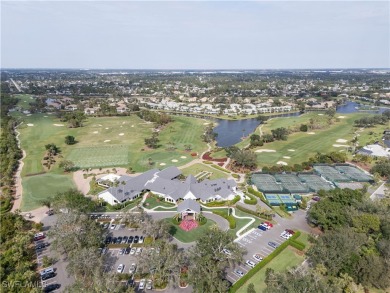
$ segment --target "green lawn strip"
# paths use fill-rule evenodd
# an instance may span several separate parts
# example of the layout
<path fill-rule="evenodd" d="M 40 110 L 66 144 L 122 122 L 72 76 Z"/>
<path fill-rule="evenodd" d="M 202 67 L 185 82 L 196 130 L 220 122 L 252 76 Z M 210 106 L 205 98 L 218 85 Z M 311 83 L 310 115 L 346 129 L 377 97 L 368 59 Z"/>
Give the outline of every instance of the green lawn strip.
<path fill-rule="evenodd" d="M 287 269 L 298 265 L 302 263 L 305 257 L 299 255 L 295 253 L 293 249 L 288 248 L 284 250 L 269 263 L 260 270 L 255 274 L 240 287 L 236 292 L 241 293 L 247 293 L 247 288 L 250 283 L 254 283 L 255 291 L 258 292 L 263 292 L 264 289 L 266 289 L 265 278 L 265 273 L 267 268 L 271 268 L 277 272 L 281 272 Z"/>
<path fill-rule="evenodd" d="M 197 240 L 201 238 L 204 233 L 212 226 L 216 224 L 215 222 L 209 219 L 208 218 L 206 224 L 197 227 L 197 228 L 187 232 L 187 231 L 182 230 L 179 226 L 173 224 L 172 222 L 172 218 L 168 218 L 164 220 L 167 221 L 170 225 L 170 234 L 174 237 L 181 242 L 185 243 L 189 243 Z"/>
<path fill-rule="evenodd" d="M 153 210 L 156 211 L 176 211 L 177 209 L 177 207 L 165 208 L 159 207 Z"/>
<path fill-rule="evenodd" d="M 204 171 L 211 172 L 212 174 L 210 177 L 210 179 L 226 178 L 228 177 L 228 174 L 226 173 L 211 167 L 210 166 L 199 163 L 193 165 L 183 169 L 181 169 L 183 175 L 187 176 L 191 174 L 195 176 L 196 175 Z"/>
<path fill-rule="evenodd" d="M 284 251 L 289 246 L 291 242 L 295 241 L 300 236 L 300 232 L 298 230 L 290 239 L 284 242 L 277 247 L 272 253 L 267 256 L 245 275 L 240 279 L 230 288 L 230 292 L 236 292 L 241 288 L 250 284 L 250 280 L 253 280 L 253 283 L 259 279 L 254 277 L 261 271 L 265 274 L 264 268 L 273 263 L 273 260 Z M 283 262 L 283 268 L 286 268 L 288 265 L 288 259 Z M 303 262 L 303 256 L 301 260 Z M 244 292 L 246 291 L 238 291 L 240 292 Z M 296 265 L 295 263 L 292 265 Z M 264 283 L 259 283 L 262 284 Z"/>
<path fill-rule="evenodd" d="M 348 143 L 341 143 L 335 142 L 339 139 L 345 139 L 349 141 L 353 138 L 355 129 L 353 126 L 353 121 L 361 116 L 361 114 L 346 114 L 345 118 L 325 129 L 317 130 L 312 131 L 316 133 L 313 135 L 306 133 L 300 132 L 289 135 L 287 141 L 277 141 L 265 144 L 261 149 L 269 149 L 274 150 L 277 152 L 256 153 L 258 160 L 259 166 L 272 166 L 278 161 L 283 161 L 291 165 L 305 161 L 310 157 L 314 156 L 318 152 L 323 153 L 327 153 L 331 151 L 341 151 L 346 149 L 342 147 L 334 147 L 333 144 L 344 144 L 348 145 Z M 283 156 L 289 156 L 290 158 L 283 158 Z M 296 151 L 288 151 L 291 149 Z"/>
<path fill-rule="evenodd" d="M 22 181 L 23 191 L 22 201 L 21 208 L 22 211 L 29 211 L 37 208 L 42 206 L 41 201 L 52 197 L 59 192 L 63 192 L 71 188 L 75 188 L 71 175 L 66 175 L 50 174 L 46 173 L 48 174 L 36 175 L 37 176 L 24 177 Z"/>
<path fill-rule="evenodd" d="M 219 166 L 220 165 L 212 164 L 210 166 L 223 172 L 227 173 L 231 173 L 231 171 Z"/>
<path fill-rule="evenodd" d="M 149 209 L 152 209 L 158 206 L 161 206 L 171 208 L 175 208 L 173 204 L 166 202 L 158 198 L 154 197 L 148 197 L 144 202 L 143 206 Z"/>

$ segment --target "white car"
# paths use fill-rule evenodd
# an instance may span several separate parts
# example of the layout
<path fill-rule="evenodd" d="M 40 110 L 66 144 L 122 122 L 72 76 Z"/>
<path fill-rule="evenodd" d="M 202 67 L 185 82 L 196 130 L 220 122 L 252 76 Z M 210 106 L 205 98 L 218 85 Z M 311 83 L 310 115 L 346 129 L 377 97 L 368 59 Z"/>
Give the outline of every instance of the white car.
<path fill-rule="evenodd" d="M 146 283 L 145 279 L 141 279 L 139 285 L 138 289 L 141 290 L 145 289 L 145 281 Z"/>
<path fill-rule="evenodd" d="M 117 267 L 117 272 L 120 273 L 122 273 L 124 269 L 125 265 L 123 264 L 119 264 L 118 269 Z"/>
<path fill-rule="evenodd" d="M 252 268 L 254 268 L 256 264 L 250 260 L 247 260 L 246 262 L 246 266 L 247 265 Z"/>
<path fill-rule="evenodd" d="M 136 251 L 135 254 L 137 255 L 141 254 L 142 250 L 142 248 L 138 247 L 137 249 L 136 247 Z"/>
<path fill-rule="evenodd" d="M 228 255 L 231 255 L 231 252 L 227 249 L 225 248 L 221 251 Z"/>
<path fill-rule="evenodd" d="M 115 224 L 111 224 L 110 229 L 115 229 L 116 225 Z"/>
<path fill-rule="evenodd" d="M 147 290 L 151 290 L 152 288 L 152 280 L 150 279 L 148 279 L 146 283 L 146 288 Z"/>
<path fill-rule="evenodd" d="M 253 258 L 258 261 L 262 261 L 263 259 L 259 254 L 255 254 L 254 253 Z"/>
<path fill-rule="evenodd" d="M 244 276 L 244 274 L 240 269 L 239 271 L 238 269 L 233 272 L 240 277 Z"/>
<path fill-rule="evenodd" d="M 139 238 L 139 243 L 143 243 L 144 242 L 144 238 L 145 237 L 141 236 Z"/>
<path fill-rule="evenodd" d="M 133 263 L 130 265 L 129 272 L 130 274 L 134 274 L 136 271 L 136 265 L 137 264 Z"/>
<path fill-rule="evenodd" d="M 134 248 L 132 248 L 130 252 L 130 255 L 134 255 L 136 253 L 136 249 Z"/>
<path fill-rule="evenodd" d="M 287 240 L 288 239 L 292 236 L 291 234 L 285 231 L 282 233 L 281 233 L 280 237 L 282 237 L 282 238 Z"/>

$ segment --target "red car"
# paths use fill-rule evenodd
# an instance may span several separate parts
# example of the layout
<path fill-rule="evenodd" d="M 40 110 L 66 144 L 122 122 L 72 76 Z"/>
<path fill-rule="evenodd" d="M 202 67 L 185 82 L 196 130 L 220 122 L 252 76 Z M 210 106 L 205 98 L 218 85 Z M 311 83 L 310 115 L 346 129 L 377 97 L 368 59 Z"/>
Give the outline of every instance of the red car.
<path fill-rule="evenodd" d="M 42 233 L 38 233 L 34 235 L 34 241 L 36 241 L 41 240 L 45 238 L 45 234 L 41 232 Z"/>
<path fill-rule="evenodd" d="M 293 235 L 296 233 L 294 231 L 290 229 L 286 229 L 285 231 L 290 234 Z"/>
<path fill-rule="evenodd" d="M 265 224 L 267 224 L 271 229 L 273 226 L 273 224 L 269 222 L 265 222 Z"/>

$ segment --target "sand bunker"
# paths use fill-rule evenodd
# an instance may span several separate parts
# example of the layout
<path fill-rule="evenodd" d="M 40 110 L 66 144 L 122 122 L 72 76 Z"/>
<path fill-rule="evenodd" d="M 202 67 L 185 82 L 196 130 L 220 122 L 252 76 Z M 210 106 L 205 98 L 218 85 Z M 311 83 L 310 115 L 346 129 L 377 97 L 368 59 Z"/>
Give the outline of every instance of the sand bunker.
<path fill-rule="evenodd" d="M 158 165 L 163 166 L 167 165 L 165 164 L 167 163 L 161 163 Z"/>
<path fill-rule="evenodd" d="M 209 125 L 211 123 L 203 123 L 203 125 Z"/>
<path fill-rule="evenodd" d="M 295 150 L 293 149 L 288 149 L 289 152 L 295 152 Z"/>
<path fill-rule="evenodd" d="M 65 125 L 62 124 L 53 124 L 54 126 L 61 127 Z"/>
<path fill-rule="evenodd" d="M 262 149 L 254 151 L 258 153 L 267 152 L 276 152 L 276 150 L 265 149 Z"/>
<path fill-rule="evenodd" d="M 34 126 L 34 124 L 30 123 L 28 123 L 27 126 Z"/>
<path fill-rule="evenodd" d="M 33 114 L 26 114 L 26 116 L 31 116 Z"/>
<path fill-rule="evenodd" d="M 319 116 L 323 116 L 325 114 L 318 114 Z"/>
<path fill-rule="evenodd" d="M 44 116 L 46 118 L 49 116 Z"/>
<path fill-rule="evenodd" d="M 336 142 L 339 143 L 345 143 L 349 140 L 343 139 L 337 139 Z"/>
<path fill-rule="evenodd" d="M 287 159 L 291 159 L 291 157 L 287 156 L 283 156 L 283 158 Z"/>
<path fill-rule="evenodd" d="M 104 140 L 105 143 L 108 142 L 112 141 L 110 140 Z"/>
<path fill-rule="evenodd" d="M 333 147 L 349 147 L 349 145 L 337 144 L 333 144 Z"/>
<path fill-rule="evenodd" d="M 102 127 L 101 123 L 100 125 L 99 123 L 98 126 Z"/>
<path fill-rule="evenodd" d="M 316 132 L 307 132 L 307 134 L 312 135 L 316 134 L 314 133 Z"/>
<path fill-rule="evenodd" d="M 92 132 L 95 134 L 96 134 L 99 132 L 97 131 Z"/>
<path fill-rule="evenodd" d="M 134 125 L 131 125 L 131 127 L 134 127 Z"/>
<path fill-rule="evenodd" d="M 119 136 L 123 136 L 124 134 L 125 133 L 120 133 Z"/>
<path fill-rule="evenodd" d="M 344 116 L 338 116 L 337 118 L 343 119 L 347 117 Z"/>
<path fill-rule="evenodd" d="M 122 124 L 125 124 L 127 122 L 122 122 Z"/>
<path fill-rule="evenodd" d="M 104 129 L 108 130 L 110 128 L 107 127 Z"/>
<path fill-rule="evenodd" d="M 174 159 L 170 161 L 174 162 L 178 162 L 178 160 Z"/>
<path fill-rule="evenodd" d="M 184 159 L 188 158 L 186 156 L 181 156 L 180 158 Z"/>
<path fill-rule="evenodd" d="M 289 164 L 283 161 L 279 161 L 275 164 L 282 165 L 287 165 Z"/>

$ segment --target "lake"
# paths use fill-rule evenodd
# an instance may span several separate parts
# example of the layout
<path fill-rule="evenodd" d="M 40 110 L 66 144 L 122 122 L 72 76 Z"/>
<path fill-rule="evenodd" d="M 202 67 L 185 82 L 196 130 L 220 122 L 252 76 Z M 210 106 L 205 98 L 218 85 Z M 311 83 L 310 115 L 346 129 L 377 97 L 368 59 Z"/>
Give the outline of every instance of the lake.
<path fill-rule="evenodd" d="M 234 120 L 216 119 L 213 120 L 219 124 L 213 129 L 218 135 L 216 139 L 218 147 L 227 147 L 235 144 L 241 141 L 242 136 L 247 136 L 254 132 L 256 128 L 260 125 L 260 122 L 254 118 L 249 119 Z M 371 108 L 368 106 L 349 101 L 345 104 L 337 107 L 336 113 L 345 114 L 359 112 L 371 114 L 380 114 L 389 108 Z M 284 113 L 282 114 L 276 114 L 270 117 L 286 117 L 297 116 L 301 113 Z M 369 110 L 359 111 L 360 108 L 367 109 Z"/>

